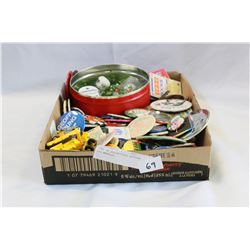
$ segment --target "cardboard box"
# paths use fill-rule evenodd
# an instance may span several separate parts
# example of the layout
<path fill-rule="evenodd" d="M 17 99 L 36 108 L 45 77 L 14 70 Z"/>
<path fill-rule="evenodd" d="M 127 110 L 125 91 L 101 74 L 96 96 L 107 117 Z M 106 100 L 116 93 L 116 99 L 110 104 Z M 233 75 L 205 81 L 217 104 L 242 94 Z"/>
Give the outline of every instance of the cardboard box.
<path fill-rule="evenodd" d="M 140 151 L 138 153 L 150 155 L 160 155 L 162 158 L 164 169 L 155 171 L 148 173 L 140 174 L 138 169 L 131 168 L 102 161 L 93 158 L 93 152 L 81 151 L 52 151 L 45 149 L 45 145 L 51 138 L 50 128 L 53 121 L 57 123 L 62 113 L 62 109 L 63 95 L 61 94 L 57 99 L 53 110 L 39 145 L 39 151 L 45 184 L 68 184 L 91 183 L 113 183 L 136 182 L 149 182 L 180 181 L 203 180 L 209 179 L 209 172 L 211 148 L 212 143 L 208 128 L 202 131 L 196 138 L 196 147 L 171 148 L 167 149 Z M 184 76 L 177 72 L 169 72 L 170 78 L 181 81 L 183 90 L 184 97 L 193 103 L 193 110 L 198 110 L 200 107 L 190 85 Z"/>

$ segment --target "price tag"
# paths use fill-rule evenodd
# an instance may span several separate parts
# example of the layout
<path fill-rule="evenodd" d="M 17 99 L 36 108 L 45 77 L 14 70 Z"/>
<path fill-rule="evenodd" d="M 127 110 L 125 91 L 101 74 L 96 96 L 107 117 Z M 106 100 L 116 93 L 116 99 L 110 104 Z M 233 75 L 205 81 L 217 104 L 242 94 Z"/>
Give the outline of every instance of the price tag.
<path fill-rule="evenodd" d="M 156 156 L 158 157 L 147 157 L 147 159 L 145 159 L 144 164 L 140 165 L 140 173 L 145 173 L 161 169 L 163 169 L 163 165 L 162 160 L 160 156 Z"/>
<path fill-rule="evenodd" d="M 93 158 L 101 160 L 108 162 L 125 166 L 133 168 L 139 169 L 140 173 L 145 173 L 154 171 L 159 169 L 163 169 L 163 166 L 162 161 L 160 156 L 154 157 L 146 155 L 130 152 L 115 148 L 113 148 L 105 146 L 99 146 L 101 145 L 97 146 L 94 153 Z"/>

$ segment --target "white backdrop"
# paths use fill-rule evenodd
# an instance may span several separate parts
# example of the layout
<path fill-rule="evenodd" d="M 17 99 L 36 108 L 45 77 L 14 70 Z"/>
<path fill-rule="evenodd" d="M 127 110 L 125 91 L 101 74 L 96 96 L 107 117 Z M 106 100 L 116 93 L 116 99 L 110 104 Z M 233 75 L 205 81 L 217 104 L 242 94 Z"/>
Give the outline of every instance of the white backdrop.
<path fill-rule="evenodd" d="M 2 44 L 3 129 L 3 206 L 9 206 L 244 206 L 248 206 L 249 147 L 249 44 L 149 44 Z M 44 184 L 40 165 L 40 161 L 37 147 L 62 83 L 65 79 L 67 71 L 105 63 L 123 63 L 135 65 L 147 71 L 163 68 L 169 71 L 174 70 L 179 71 L 186 75 L 194 90 L 202 107 L 210 110 L 211 116 L 209 127 L 213 140 L 210 180 L 201 182 L 167 182 L 163 183 L 63 185 L 49 186 Z"/>

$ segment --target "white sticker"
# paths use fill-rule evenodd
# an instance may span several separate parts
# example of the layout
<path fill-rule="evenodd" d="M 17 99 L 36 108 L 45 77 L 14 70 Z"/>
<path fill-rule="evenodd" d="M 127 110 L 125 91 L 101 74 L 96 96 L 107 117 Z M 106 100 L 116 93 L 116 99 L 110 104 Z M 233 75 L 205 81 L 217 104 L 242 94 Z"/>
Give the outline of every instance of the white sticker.
<path fill-rule="evenodd" d="M 110 134 L 112 131 L 116 137 L 126 139 L 128 140 L 131 139 L 129 129 L 128 127 L 107 127 Z"/>
<path fill-rule="evenodd" d="M 93 158 L 109 162 L 115 164 L 122 165 L 128 167 L 139 169 L 140 173 L 145 173 L 161 169 L 163 169 L 163 166 L 162 161 L 160 156 L 154 157 L 127 151 L 115 148 L 104 146 L 97 146 L 94 152 Z"/>

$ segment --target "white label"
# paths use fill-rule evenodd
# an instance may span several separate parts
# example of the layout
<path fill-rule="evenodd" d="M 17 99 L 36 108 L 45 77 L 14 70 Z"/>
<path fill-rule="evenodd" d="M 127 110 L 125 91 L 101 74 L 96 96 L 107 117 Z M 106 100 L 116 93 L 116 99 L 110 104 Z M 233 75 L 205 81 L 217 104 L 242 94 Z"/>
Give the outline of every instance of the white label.
<path fill-rule="evenodd" d="M 162 161 L 160 156 L 154 157 L 136 153 L 123 150 L 115 148 L 103 146 L 97 146 L 94 152 L 93 158 L 109 162 L 115 164 L 123 165 L 124 166 L 139 169 L 140 173 L 145 173 L 161 169 L 163 169 L 163 166 Z"/>
<path fill-rule="evenodd" d="M 128 140 L 131 139 L 129 129 L 128 127 L 107 127 L 110 134 L 112 132 L 115 134 L 113 135 L 119 138 L 128 139 Z"/>

